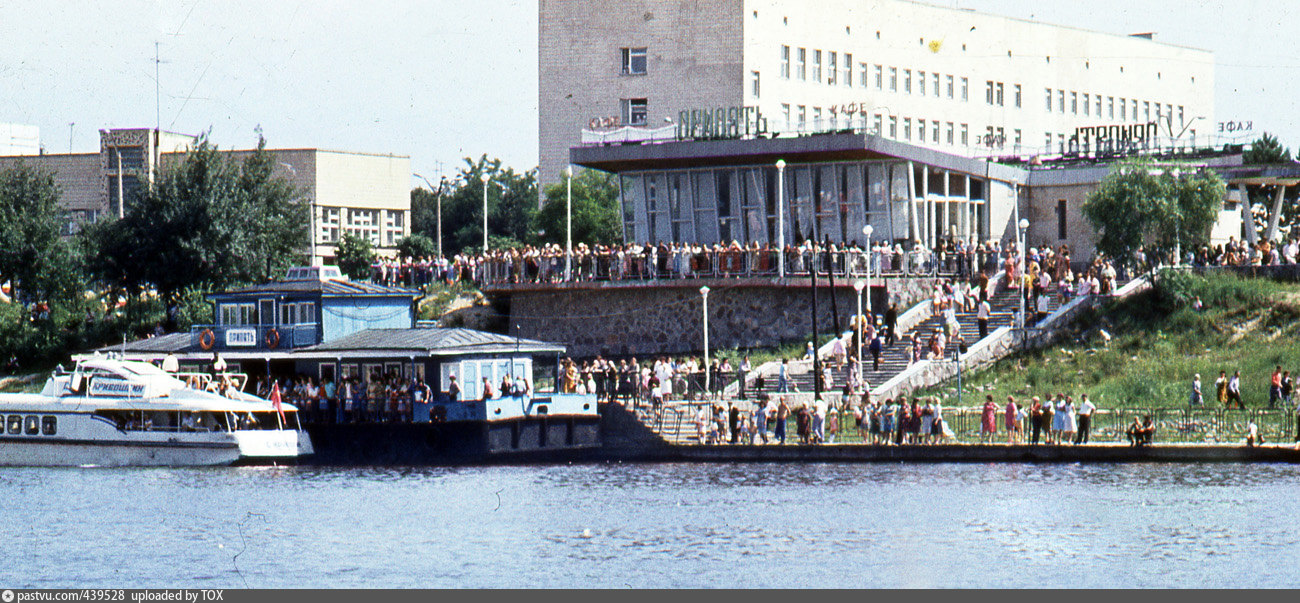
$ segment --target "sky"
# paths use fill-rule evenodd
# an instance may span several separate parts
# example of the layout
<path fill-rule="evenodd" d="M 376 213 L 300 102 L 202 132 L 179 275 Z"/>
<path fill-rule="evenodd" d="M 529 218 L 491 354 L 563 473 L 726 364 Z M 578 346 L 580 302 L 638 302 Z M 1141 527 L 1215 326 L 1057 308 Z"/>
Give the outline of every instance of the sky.
<path fill-rule="evenodd" d="M 520 171 L 537 166 L 537 0 L 350 0 L 121 0 L 109 3 L 84 3 L 60 0 L 3 0 L 0 15 L 0 122 L 37 125 L 47 152 L 98 152 L 98 129 L 159 126 L 186 134 L 210 131 L 211 140 L 224 149 L 253 147 L 259 126 L 272 148 L 318 148 L 409 155 L 413 171 L 435 181 L 440 173 L 452 174 L 465 158 L 487 154 Z M 936 4 L 1120 34 L 1155 31 L 1157 41 L 1212 50 L 1216 55 L 1216 119 L 1252 121 L 1256 133 L 1273 132 L 1289 147 L 1300 145 L 1300 116 L 1295 99 L 1300 93 L 1300 44 L 1294 30 L 1300 0 L 1189 1 L 1183 0 L 930 0 Z"/>

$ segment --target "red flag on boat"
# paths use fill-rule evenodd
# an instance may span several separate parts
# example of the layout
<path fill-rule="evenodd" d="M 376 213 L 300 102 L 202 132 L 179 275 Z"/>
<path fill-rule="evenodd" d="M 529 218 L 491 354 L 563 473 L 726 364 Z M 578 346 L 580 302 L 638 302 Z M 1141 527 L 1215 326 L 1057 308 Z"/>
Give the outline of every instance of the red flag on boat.
<path fill-rule="evenodd" d="M 274 408 L 279 414 L 282 424 L 287 423 L 282 408 L 282 401 L 280 389 L 277 382 L 273 382 L 273 386 L 270 395 L 270 400 Z"/>

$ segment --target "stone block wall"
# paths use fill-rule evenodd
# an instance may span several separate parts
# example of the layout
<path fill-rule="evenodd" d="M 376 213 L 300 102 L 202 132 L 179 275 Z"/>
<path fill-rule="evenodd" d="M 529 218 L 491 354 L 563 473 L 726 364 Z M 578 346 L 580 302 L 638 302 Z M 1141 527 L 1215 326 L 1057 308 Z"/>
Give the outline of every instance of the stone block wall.
<path fill-rule="evenodd" d="M 812 304 L 808 279 L 717 279 L 684 281 L 609 282 L 499 287 L 487 292 L 494 305 L 508 311 L 510 335 L 565 344 L 571 357 L 614 356 L 700 353 L 703 348 L 703 313 L 700 286 L 710 286 L 709 303 L 710 350 L 764 347 L 809 340 Z M 818 292 L 818 327 L 824 334 L 834 327 L 833 314 L 837 312 L 841 331 L 848 328 L 848 319 L 856 312 L 857 296 L 850 282 L 837 280 L 832 303 L 831 289 L 823 285 Z M 928 295 L 937 282 L 933 279 L 886 279 L 884 286 L 901 311 Z"/>

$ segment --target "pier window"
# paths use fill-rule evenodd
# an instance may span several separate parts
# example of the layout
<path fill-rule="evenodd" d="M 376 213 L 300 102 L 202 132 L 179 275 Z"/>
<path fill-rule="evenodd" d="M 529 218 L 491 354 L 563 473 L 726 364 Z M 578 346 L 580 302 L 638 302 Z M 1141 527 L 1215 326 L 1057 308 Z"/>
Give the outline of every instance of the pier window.
<path fill-rule="evenodd" d="M 6 427 L 8 435 L 17 435 L 21 433 L 22 423 L 22 415 L 9 415 L 7 419 Z"/>
<path fill-rule="evenodd" d="M 57 434 L 57 416 L 43 416 L 41 419 L 41 431 L 43 435 L 50 436 Z"/>
<path fill-rule="evenodd" d="M 256 324 L 255 304 L 251 303 L 241 303 L 237 304 L 220 304 L 220 311 L 221 325 L 226 326 L 234 326 L 251 325 Z"/>
<path fill-rule="evenodd" d="M 40 417 L 33 415 L 25 417 L 24 431 L 26 435 L 38 435 L 40 431 L 39 418 Z"/>

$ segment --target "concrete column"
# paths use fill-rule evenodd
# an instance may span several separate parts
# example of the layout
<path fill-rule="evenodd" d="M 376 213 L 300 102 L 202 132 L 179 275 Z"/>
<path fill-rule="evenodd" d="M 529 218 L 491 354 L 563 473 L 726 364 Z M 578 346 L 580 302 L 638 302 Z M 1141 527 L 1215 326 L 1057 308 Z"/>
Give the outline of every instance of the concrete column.
<path fill-rule="evenodd" d="M 928 185 L 929 167 L 923 164 L 922 166 L 921 192 L 921 196 L 925 209 L 925 231 L 921 241 L 928 247 L 933 247 L 934 206 L 929 197 L 929 189 Z"/>
<path fill-rule="evenodd" d="M 1273 203 L 1269 217 L 1268 223 L 1264 237 L 1266 241 L 1272 241 L 1276 238 L 1283 201 L 1287 189 L 1287 185 L 1279 185 Z"/>
<path fill-rule="evenodd" d="M 920 232 L 918 223 L 920 219 L 920 208 L 917 203 L 914 163 L 910 161 L 906 163 L 908 186 L 909 231 L 911 240 L 914 241 L 920 239 Z"/>
<path fill-rule="evenodd" d="M 949 234 L 950 214 L 952 207 L 950 200 L 950 173 L 946 170 L 942 171 L 943 183 L 944 206 L 942 217 L 942 230 L 945 236 Z"/>
<path fill-rule="evenodd" d="M 1253 247 L 1248 254 L 1253 258 L 1255 253 L 1253 246 L 1257 243 L 1257 236 L 1255 227 L 1251 213 L 1251 207 L 1245 183 L 1238 186 L 1242 202 L 1242 216 L 1246 242 Z"/>

